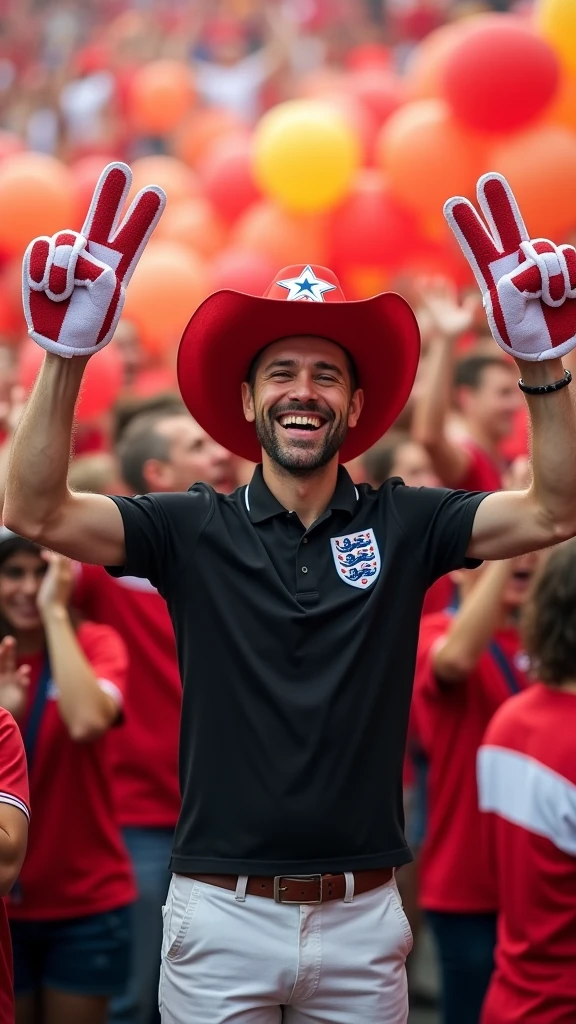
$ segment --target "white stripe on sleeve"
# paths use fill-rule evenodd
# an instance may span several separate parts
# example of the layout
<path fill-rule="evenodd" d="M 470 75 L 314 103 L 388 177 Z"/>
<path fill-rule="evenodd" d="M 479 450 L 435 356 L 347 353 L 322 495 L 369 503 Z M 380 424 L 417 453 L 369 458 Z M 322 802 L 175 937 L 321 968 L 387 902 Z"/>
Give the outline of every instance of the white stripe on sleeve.
<path fill-rule="evenodd" d="M 8 804 L 18 808 L 24 813 L 28 820 L 30 819 L 30 814 L 26 804 L 14 795 L 0 791 L 0 803 Z"/>
<path fill-rule="evenodd" d="M 480 810 L 488 812 L 494 812 L 506 820 L 536 834 L 547 838 L 559 849 L 571 856 L 576 856 L 576 785 L 539 761 L 522 753 L 497 746 L 485 745 L 478 752 L 477 769 Z"/>

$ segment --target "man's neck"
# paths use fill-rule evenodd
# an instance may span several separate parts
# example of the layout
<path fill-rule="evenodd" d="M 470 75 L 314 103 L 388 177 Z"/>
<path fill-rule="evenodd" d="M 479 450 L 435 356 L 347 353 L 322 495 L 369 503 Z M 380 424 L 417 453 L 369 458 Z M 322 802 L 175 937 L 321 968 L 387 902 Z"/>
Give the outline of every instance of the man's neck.
<path fill-rule="evenodd" d="M 468 434 L 472 441 L 480 448 L 490 455 L 491 457 L 496 459 L 498 455 L 498 443 L 482 425 L 470 420 L 464 420 L 465 427 Z"/>
<path fill-rule="evenodd" d="M 263 478 L 270 491 L 287 510 L 295 512 L 307 530 L 323 513 L 328 506 L 336 487 L 338 471 L 338 461 L 337 456 L 326 466 L 311 474 L 299 476 L 281 468 L 263 452 Z"/>

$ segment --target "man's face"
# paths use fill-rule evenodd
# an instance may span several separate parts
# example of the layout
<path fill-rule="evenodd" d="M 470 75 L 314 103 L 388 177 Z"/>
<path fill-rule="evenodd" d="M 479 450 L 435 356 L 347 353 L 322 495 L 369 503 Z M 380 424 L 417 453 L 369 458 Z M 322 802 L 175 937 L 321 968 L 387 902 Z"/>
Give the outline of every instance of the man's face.
<path fill-rule="evenodd" d="M 398 445 L 395 456 L 390 476 L 400 476 L 408 486 L 423 487 L 440 487 L 440 480 L 434 470 L 431 459 L 423 446 L 410 440 Z"/>
<path fill-rule="evenodd" d="M 150 472 L 152 488 L 157 491 L 186 491 L 194 482 L 206 482 L 222 493 L 229 493 L 236 486 L 231 453 L 209 437 L 196 421 L 187 415 L 175 415 L 162 420 L 156 427 L 157 433 L 166 438 L 169 444 L 169 452 L 167 461 L 153 460 L 154 480 Z"/>
<path fill-rule="evenodd" d="M 363 394 L 359 388 L 352 394 L 349 368 L 345 353 L 337 344 L 320 338 L 306 336 L 283 339 L 268 346 L 259 357 L 253 390 L 247 382 L 241 387 L 246 420 L 254 423 L 259 441 L 267 456 L 281 468 L 297 475 L 307 475 L 328 464 L 336 455 L 343 442 L 349 428 L 356 425 L 362 408 Z"/>
<path fill-rule="evenodd" d="M 464 415 L 477 423 L 496 441 L 509 436 L 513 429 L 514 417 L 522 401 L 516 382 L 516 375 L 511 367 L 491 365 L 484 368 L 479 386 L 475 389 L 461 388 L 461 405 Z"/>

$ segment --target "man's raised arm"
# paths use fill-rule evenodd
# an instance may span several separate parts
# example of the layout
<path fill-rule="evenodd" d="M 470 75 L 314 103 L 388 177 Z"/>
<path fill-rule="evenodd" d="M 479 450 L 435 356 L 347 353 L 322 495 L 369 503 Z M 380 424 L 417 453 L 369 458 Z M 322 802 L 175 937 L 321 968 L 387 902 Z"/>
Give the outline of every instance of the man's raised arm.
<path fill-rule="evenodd" d="M 517 363 L 521 377 L 520 386 L 527 396 L 532 428 L 533 484 L 526 490 L 493 493 L 483 500 L 476 513 L 468 556 L 485 559 L 502 559 L 543 548 L 576 535 L 576 412 L 573 397 L 569 392 L 570 375 L 562 366 L 561 357 L 576 348 L 576 250 L 571 245 L 557 245 L 543 238 L 531 241 L 508 183 L 499 174 L 489 173 L 479 179 L 477 193 L 485 224 L 467 199 L 457 197 L 446 203 L 445 214 L 476 276 L 494 339 Z"/>
<path fill-rule="evenodd" d="M 125 287 L 164 208 L 166 196 L 154 186 L 143 189 L 135 198 L 122 222 L 118 223 L 131 183 L 131 171 L 125 164 L 111 164 L 102 172 L 81 234 L 67 229 L 51 237 L 36 238 L 25 252 L 23 270 L 23 301 L 29 334 L 48 354 L 13 439 L 4 504 L 4 523 L 10 529 L 63 554 L 84 561 L 103 564 L 122 564 L 124 560 L 124 531 L 121 515 L 115 503 L 105 496 L 70 493 L 67 482 L 74 409 L 87 359 L 95 354 L 111 340 L 124 304 Z"/>

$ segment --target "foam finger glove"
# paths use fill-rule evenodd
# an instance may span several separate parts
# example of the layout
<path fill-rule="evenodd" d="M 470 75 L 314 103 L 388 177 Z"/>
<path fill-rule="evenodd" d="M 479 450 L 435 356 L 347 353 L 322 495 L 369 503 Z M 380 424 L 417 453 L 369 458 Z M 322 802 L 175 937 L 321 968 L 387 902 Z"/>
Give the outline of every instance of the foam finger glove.
<path fill-rule="evenodd" d="M 40 237 L 31 242 L 24 255 L 22 284 L 24 311 L 30 336 L 43 348 L 62 356 L 90 355 L 102 348 L 111 340 L 124 305 L 125 289 L 149 238 L 165 206 L 166 196 L 160 188 L 152 185 L 138 193 L 121 223 L 119 218 L 131 185 L 132 175 L 128 165 L 114 162 L 105 168 L 97 185 L 82 232 L 64 230 L 51 237 Z"/>
<path fill-rule="evenodd" d="M 444 214 L 472 269 L 483 295 L 483 302 L 494 339 L 509 354 L 520 360 L 535 361 L 561 357 L 576 346 L 576 249 L 569 245 L 557 245 L 545 239 L 530 240 L 515 199 L 507 180 L 497 173 L 487 173 L 479 179 L 477 187 L 478 202 L 485 219 L 484 223 L 470 202 L 462 197 L 451 198 L 445 205 Z"/>

